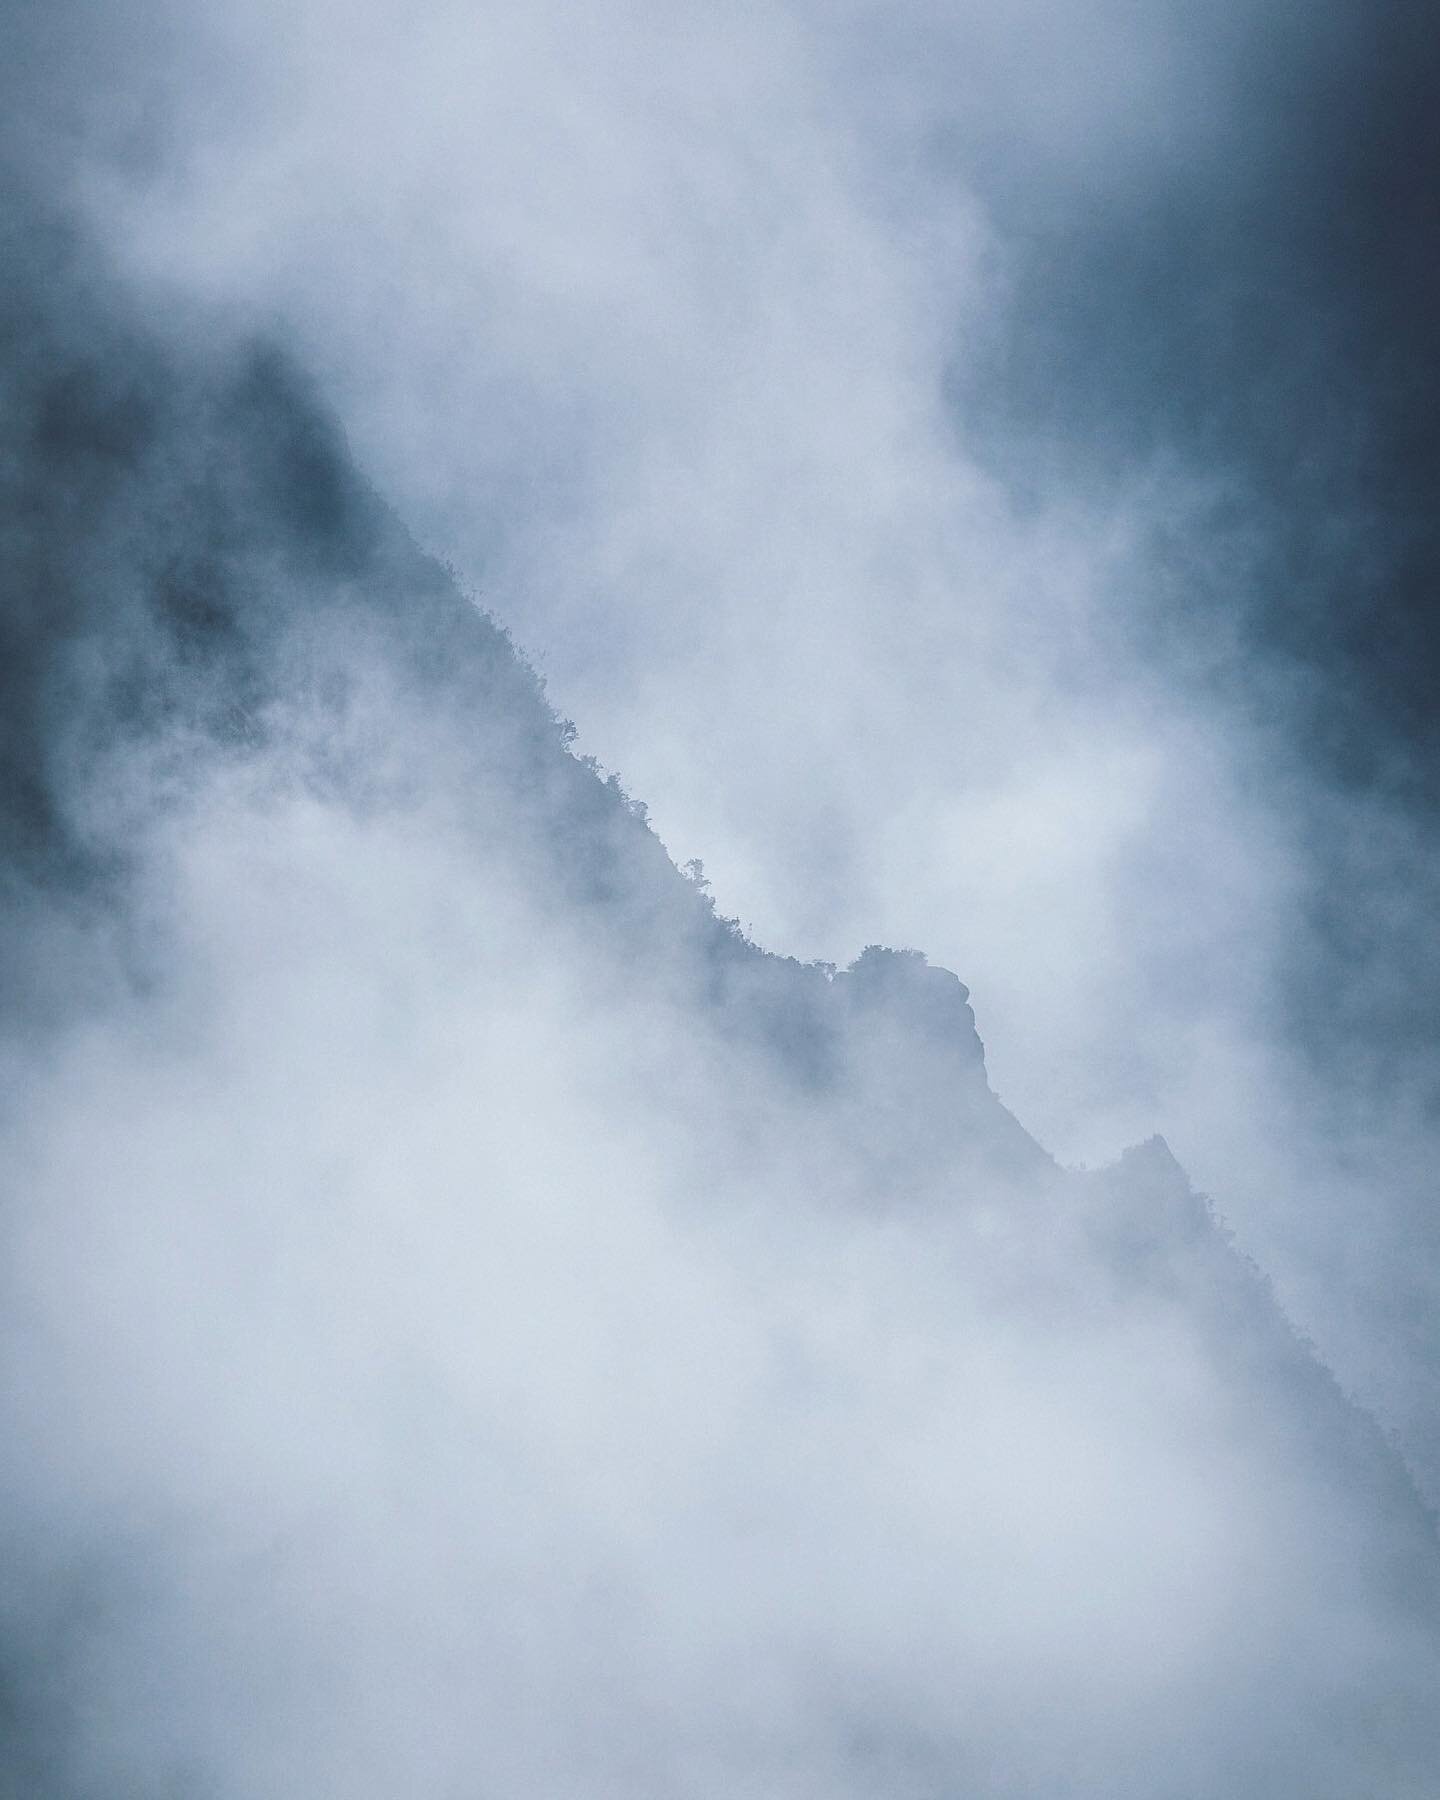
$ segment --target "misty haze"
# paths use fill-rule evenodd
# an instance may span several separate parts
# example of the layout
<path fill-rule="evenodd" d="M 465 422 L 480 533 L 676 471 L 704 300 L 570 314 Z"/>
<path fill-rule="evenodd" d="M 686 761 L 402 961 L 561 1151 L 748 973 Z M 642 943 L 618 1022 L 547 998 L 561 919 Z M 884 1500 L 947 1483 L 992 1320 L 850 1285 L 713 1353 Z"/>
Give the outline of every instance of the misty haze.
<path fill-rule="evenodd" d="M 1440 961 L 1437 30 L 1401 0 L 1219 8 L 784 0 L 717 9 L 548 1 L 0 0 L 0 857 L 0 1425 L 0 1798 L 54 1800 L 1433 1800 L 1440 1795 Z"/>

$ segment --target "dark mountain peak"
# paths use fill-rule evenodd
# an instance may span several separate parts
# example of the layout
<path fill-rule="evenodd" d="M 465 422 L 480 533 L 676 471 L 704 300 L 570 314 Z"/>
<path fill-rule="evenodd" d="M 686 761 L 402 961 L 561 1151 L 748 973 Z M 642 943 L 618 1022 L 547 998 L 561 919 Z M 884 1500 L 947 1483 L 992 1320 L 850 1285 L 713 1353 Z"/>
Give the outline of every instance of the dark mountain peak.
<path fill-rule="evenodd" d="M 1165 1137 L 1158 1133 L 1123 1150 L 1120 1161 L 1132 1168 L 1159 1175 L 1168 1175 L 1185 1180 L 1183 1167 L 1173 1153 Z"/>
<path fill-rule="evenodd" d="M 884 1034 L 901 1033 L 955 1066 L 983 1070 L 984 1054 L 967 988 L 953 972 L 930 964 L 922 952 L 870 944 L 849 968 L 835 977 L 835 984 L 856 1028 Z"/>
<path fill-rule="evenodd" d="M 1185 1205 L 1187 1212 L 1196 1208 L 1203 1210 L 1204 1203 L 1194 1192 L 1188 1174 L 1162 1135 L 1155 1134 L 1141 1142 L 1125 1148 L 1119 1157 L 1116 1171 L 1122 1186 L 1136 1191 L 1140 1190 L 1172 1203 Z"/>

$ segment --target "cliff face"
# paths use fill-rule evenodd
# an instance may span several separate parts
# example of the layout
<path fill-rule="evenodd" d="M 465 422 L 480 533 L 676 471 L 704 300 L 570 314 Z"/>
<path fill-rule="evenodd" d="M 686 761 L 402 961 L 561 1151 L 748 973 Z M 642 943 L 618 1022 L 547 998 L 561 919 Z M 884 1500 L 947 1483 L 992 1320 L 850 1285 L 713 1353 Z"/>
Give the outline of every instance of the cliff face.
<path fill-rule="evenodd" d="M 1157 1139 L 1094 1176 L 1062 1172 L 991 1093 L 967 988 L 914 952 L 870 948 L 838 974 L 757 949 L 676 869 L 620 785 L 574 756 L 532 670 L 368 487 L 301 377 L 271 350 L 137 319 L 64 232 L 12 219 L 0 522 L 10 582 L 0 659 L 9 1132 L 9 1438 L 23 1450 L 3 1531 L 30 1568 L 4 1588 L 15 1793 L 962 1792 L 979 1795 L 1416 1796 L 1433 1792 L 1438 1557 L 1432 1527 L 1391 1447 L 1338 1390 Z"/>

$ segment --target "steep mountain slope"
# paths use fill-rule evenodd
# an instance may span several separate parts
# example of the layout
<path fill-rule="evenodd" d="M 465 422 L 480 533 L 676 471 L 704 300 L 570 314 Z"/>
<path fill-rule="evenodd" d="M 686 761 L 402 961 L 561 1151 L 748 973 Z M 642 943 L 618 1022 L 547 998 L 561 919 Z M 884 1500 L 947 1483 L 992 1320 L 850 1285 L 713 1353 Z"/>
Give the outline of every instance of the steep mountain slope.
<path fill-rule="evenodd" d="M 4 321 L 6 446 L 5 551 L 13 600 L 4 618 L 4 830 L 14 866 L 45 890 L 100 896 L 123 884 L 125 859 L 110 815 L 94 817 L 93 796 L 119 764 L 170 743 L 242 756 L 282 748 L 334 792 L 405 804 L 427 753 L 436 756 L 476 838 L 501 845 L 535 905 L 574 907 L 672 1001 L 702 1003 L 713 1023 L 767 1048 L 790 1079 L 832 1086 L 864 1048 L 876 1103 L 945 1131 L 957 1103 L 902 1098 L 900 1041 L 928 1045 L 920 1062 L 963 1109 L 965 1129 L 953 1141 L 1029 1171 L 1047 1161 L 988 1094 L 966 990 L 916 959 L 874 953 L 839 981 L 750 945 L 671 864 L 636 804 L 567 749 L 567 731 L 503 629 L 461 593 L 450 573 L 422 551 L 350 464 L 340 437 L 293 368 L 264 344 L 163 344 L 96 295 L 104 277 L 62 231 L 12 228 L 11 265 L 29 271 Z M 127 794 L 140 819 L 175 796 L 172 782 Z M 358 713 L 375 737 L 361 750 L 345 736 Z M 386 706 L 367 705 L 366 681 L 387 687 Z M 178 334 L 201 333 L 206 320 L 175 320 Z"/>
<path fill-rule="evenodd" d="M 6 1101 L 4 1615 L 15 1794 L 893 1794 L 1344 1797 L 1430 1795 L 1439 1761 L 1440 1550 L 1399 1459 L 1296 1336 L 1158 1140 L 1093 1176 L 1061 1172 L 991 1093 L 965 987 L 915 954 L 871 948 L 841 974 L 759 951 L 678 871 L 620 786 L 574 756 L 532 670 L 353 470 L 339 432 L 285 358 L 185 311 L 146 321 L 66 229 L 22 214 L 8 223 L 1 526 L 7 593 L 0 644 Z"/>

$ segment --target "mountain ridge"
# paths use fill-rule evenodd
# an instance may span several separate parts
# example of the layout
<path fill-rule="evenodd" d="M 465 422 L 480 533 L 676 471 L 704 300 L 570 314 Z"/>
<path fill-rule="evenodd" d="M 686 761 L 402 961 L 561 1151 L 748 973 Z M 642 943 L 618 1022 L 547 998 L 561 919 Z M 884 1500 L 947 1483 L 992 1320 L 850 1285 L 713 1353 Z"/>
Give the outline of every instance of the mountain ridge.
<path fill-rule="evenodd" d="M 760 950 L 672 863 L 637 803 L 575 752 L 532 667 L 368 485 L 306 378 L 275 348 L 139 319 L 84 248 L 11 221 L 20 281 L 4 318 L 3 547 L 13 586 L 0 646 L 9 1060 L 118 1014 L 127 1080 L 170 1026 L 165 997 L 179 990 L 185 1031 L 221 1052 L 159 1062 L 172 1081 L 195 1063 L 200 1115 L 236 1062 L 267 1097 L 270 1063 L 323 1071 L 306 1102 L 320 1115 L 344 1080 L 345 1034 L 308 1045 L 350 986 L 374 982 L 376 1024 L 353 1028 L 381 1075 L 354 1103 L 362 1167 L 385 1159 L 362 1114 L 388 1100 L 390 1045 L 427 1028 L 403 982 L 419 927 L 375 938 L 400 973 L 375 968 L 369 938 L 312 1002 L 304 970 L 331 950 L 321 819 L 333 818 L 360 919 L 396 850 L 432 834 L 495 903 L 480 921 L 497 946 L 474 985 L 539 1087 L 580 1043 L 584 1072 L 641 1141 L 673 1128 L 692 1214 L 718 1194 L 799 1287 L 810 1262 L 854 1249 L 859 1312 L 889 1270 L 901 1293 L 874 1354 L 900 1358 L 883 1417 L 919 1403 L 939 1353 L 909 1341 L 903 1300 L 952 1283 L 954 1312 L 975 1315 L 974 1366 L 1035 1403 L 1034 1421 L 992 1420 L 981 1394 L 974 1462 L 1042 1457 L 1046 1429 L 1070 1443 L 1073 1490 L 1021 1540 L 1038 1564 L 1078 1518 L 1076 1562 L 1052 1571 L 1080 1644 L 1065 1691 L 1036 1701 L 1084 1770 L 1086 1632 L 1117 1641 L 1114 1681 L 1148 1694 L 1125 1646 L 1165 1620 L 1147 1588 L 1122 1605 L 1128 1561 L 1094 1495 L 1118 1497 L 1160 1596 L 1190 1596 L 1189 1558 L 1236 1573 L 1213 1618 L 1200 1602 L 1174 1685 L 1208 1695 L 1199 1718 L 1140 1758 L 1146 1798 L 1247 1793 L 1353 1800 L 1366 1746 L 1381 1730 L 1391 1794 L 1423 1797 L 1440 1743 L 1426 1700 L 1440 1637 L 1440 1556 L 1431 1517 L 1400 1459 L 1293 1327 L 1159 1137 L 1090 1174 L 1062 1170 L 992 1093 L 968 988 L 917 952 L 870 945 L 842 972 Z M 54 1669 L 84 1666 L 86 1610 L 20 1589 L 4 1598 L 17 1741 L 84 1738 L 85 1722 L 56 1701 Z M 903 1705 L 880 1729 L 865 1638 L 833 1677 L 861 1769 L 925 1767 L 930 1745 Z M 236 1269 L 283 1267 L 291 1216 L 283 1210 L 233 1262 L 178 1261 L 181 1297 Z M 273 1133 L 269 1181 L 323 1135 L 309 1118 L 250 1121 L 246 1085 L 232 1139 Z M 804 1341 L 788 1350 L 817 1413 L 866 1379 Z M 1300 1633 L 1357 1616 L 1366 1622 L 1335 1664 L 1276 1661 Z M 225 928 L 237 931 L 264 997 L 258 1027 L 224 985 Z M 104 1529 L 42 1543 L 80 1586 L 108 1554 Z M 443 1419 L 420 1462 L 441 1491 L 466 1406 L 429 1401 Z M 1061 1793 L 1056 1775 L 977 1776 L 973 1749 L 952 1750 L 984 1794 Z M 252 836 L 234 875 L 207 872 L 230 807 Z M 104 1773 L 33 1774 L 27 1793 L 117 1793 Z M 379 1211 L 399 1268 L 429 1226 L 419 1206 L 398 1225 Z M 213 1227 L 187 1202 L 157 1235 L 187 1244 Z M 64 1208 L 86 1184 L 67 1176 L 52 1200 L 62 1246 L 81 1241 Z M 101 1090 L 104 1129 L 123 1136 L 129 1087 Z M 473 956 L 463 910 L 440 882 L 435 907 Z M 402 1365 L 423 1325 L 405 1314 L 384 1343 Z M 353 1250 L 339 1205 L 319 1278 Z M 567 1128 L 519 1119 L 519 1157 Z M 295 1026 L 301 1049 L 265 1040 L 271 1005 Z M 476 1104 L 462 1148 L 508 1124 Z M 18 1194 L 17 1269 L 39 1234 Z M 1172 1544 L 1165 1507 L 1204 1516 Z M 129 1573 L 158 1607 L 170 1576 Z M 1002 1667 L 1003 1596 L 985 1639 Z M 641 1335 L 639 1364 L 664 1358 L 668 1340 Z M 449 1031 L 478 1033 L 488 1019 L 461 1008 Z M 348 1168 L 342 1134 L 316 1183 Z M 161 1481 L 149 1530 L 178 1506 Z M 1236 1548 L 1207 1519 L 1212 1485 Z M 563 998 L 543 1000 L 550 965 L 565 969 Z M 445 984 L 416 980 L 415 992 L 440 1010 Z M 825 1514 L 798 1475 L 804 1521 Z M 597 1191 L 624 1217 L 621 1178 Z M 238 924 L 210 918 L 234 889 Z M 1062 1791 L 1098 1793 L 1094 1768 Z M 349 1317 L 344 1284 L 324 1304 Z M 600 1249 L 584 1280 L 608 1280 Z"/>

